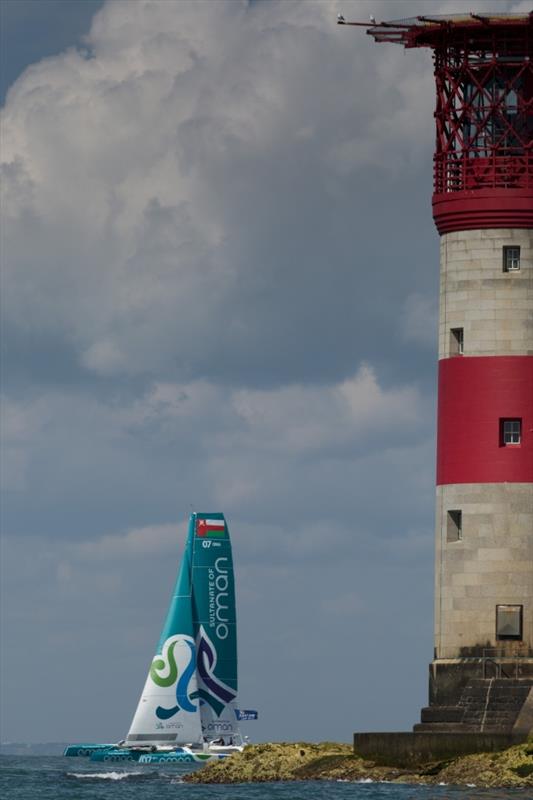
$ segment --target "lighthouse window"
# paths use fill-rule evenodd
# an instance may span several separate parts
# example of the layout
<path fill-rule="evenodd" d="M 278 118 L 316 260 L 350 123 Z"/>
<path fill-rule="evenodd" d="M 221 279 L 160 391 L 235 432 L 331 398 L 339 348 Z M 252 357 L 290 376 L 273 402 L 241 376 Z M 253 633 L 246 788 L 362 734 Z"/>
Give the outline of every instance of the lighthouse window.
<path fill-rule="evenodd" d="M 450 331 L 450 355 L 462 355 L 464 352 L 464 328 L 451 328 Z"/>
<path fill-rule="evenodd" d="M 503 446 L 520 444 L 521 440 L 521 419 L 503 419 L 501 422 L 501 441 Z"/>
<path fill-rule="evenodd" d="M 496 636 L 497 640 L 522 640 L 522 629 L 523 609 L 523 605 L 496 605 Z"/>
<path fill-rule="evenodd" d="M 462 510 L 449 510 L 447 514 L 447 541 L 450 542 L 462 540 Z"/>
<path fill-rule="evenodd" d="M 520 271 L 520 246 L 503 246 L 503 271 L 507 272 Z"/>

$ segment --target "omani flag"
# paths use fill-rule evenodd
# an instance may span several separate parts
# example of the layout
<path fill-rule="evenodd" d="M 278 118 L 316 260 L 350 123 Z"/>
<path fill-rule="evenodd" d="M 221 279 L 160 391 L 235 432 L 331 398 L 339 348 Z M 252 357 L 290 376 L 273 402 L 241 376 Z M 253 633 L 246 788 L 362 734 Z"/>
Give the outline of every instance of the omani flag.
<path fill-rule="evenodd" d="M 224 537 L 225 533 L 225 521 L 218 519 L 198 519 L 196 525 L 196 532 L 198 537 Z"/>

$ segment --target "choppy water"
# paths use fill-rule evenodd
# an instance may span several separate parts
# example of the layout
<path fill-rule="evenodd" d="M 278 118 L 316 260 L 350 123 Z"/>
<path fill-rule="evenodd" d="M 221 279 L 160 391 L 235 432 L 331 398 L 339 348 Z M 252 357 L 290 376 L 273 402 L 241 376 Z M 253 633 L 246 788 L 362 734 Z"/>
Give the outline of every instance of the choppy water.
<path fill-rule="evenodd" d="M 169 798 L 177 800 L 290 800 L 525 800 L 532 797 L 528 790 L 481 789 L 474 787 L 437 786 L 433 787 L 407 786 L 379 783 L 327 782 L 290 782 L 249 785 L 215 786 L 188 785 L 182 782 L 182 775 L 191 769 L 190 765 L 123 766 L 90 763 L 86 758 L 65 758 L 58 756 L 0 756 L 0 797 L 4 800 L 127 800 L 165 800 Z"/>

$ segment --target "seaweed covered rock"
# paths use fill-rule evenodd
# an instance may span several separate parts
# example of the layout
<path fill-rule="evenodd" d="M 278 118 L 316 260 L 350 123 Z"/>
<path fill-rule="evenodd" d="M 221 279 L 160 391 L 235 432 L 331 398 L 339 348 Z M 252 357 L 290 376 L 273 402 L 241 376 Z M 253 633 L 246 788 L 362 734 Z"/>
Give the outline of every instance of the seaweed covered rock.
<path fill-rule="evenodd" d="M 186 776 L 185 780 L 196 783 L 267 782 L 285 780 L 295 780 L 298 770 L 304 769 L 326 757 L 354 758 L 352 749 L 349 745 L 325 743 L 318 744 L 300 743 L 266 743 L 247 746 L 242 753 L 237 753 L 222 761 L 208 764 L 204 769 Z M 310 770 L 314 773 L 314 767 Z"/>
<path fill-rule="evenodd" d="M 474 784 L 481 787 L 503 786 L 508 787 L 533 787 L 533 743 L 522 744 L 497 753 L 487 753 L 465 756 L 444 762 L 421 765 L 417 768 L 403 769 L 396 767 L 379 766 L 355 755 L 351 745 L 325 742 L 320 744 L 304 743 L 269 743 L 247 746 L 245 750 L 219 762 L 212 762 L 202 769 L 183 777 L 186 782 L 207 784 L 220 783 L 268 782 L 304 780 L 338 780 L 359 781 L 366 780 L 428 784 L 436 783 L 459 784 Z"/>
<path fill-rule="evenodd" d="M 464 784 L 472 783 L 478 786 L 491 787 L 501 786 L 510 787 L 518 787 L 533 786 L 533 744 L 529 743 L 516 746 L 500 752 L 484 753 L 465 756 L 453 761 L 439 772 L 439 780 L 446 783 Z"/>

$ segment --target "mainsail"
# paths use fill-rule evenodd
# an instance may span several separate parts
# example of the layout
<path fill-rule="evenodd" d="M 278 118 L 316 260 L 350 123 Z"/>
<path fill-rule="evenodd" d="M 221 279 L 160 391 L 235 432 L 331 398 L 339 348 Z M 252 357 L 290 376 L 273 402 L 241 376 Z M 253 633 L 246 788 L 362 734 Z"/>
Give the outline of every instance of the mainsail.
<path fill-rule="evenodd" d="M 153 745 L 198 744 L 222 736 L 227 739 L 239 734 L 235 704 L 237 693 L 237 658 L 235 594 L 232 555 L 228 529 L 222 513 L 196 513 L 191 515 L 186 545 L 175 588 L 156 653 L 152 661 L 143 691 L 126 740 L 126 746 Z"/>

